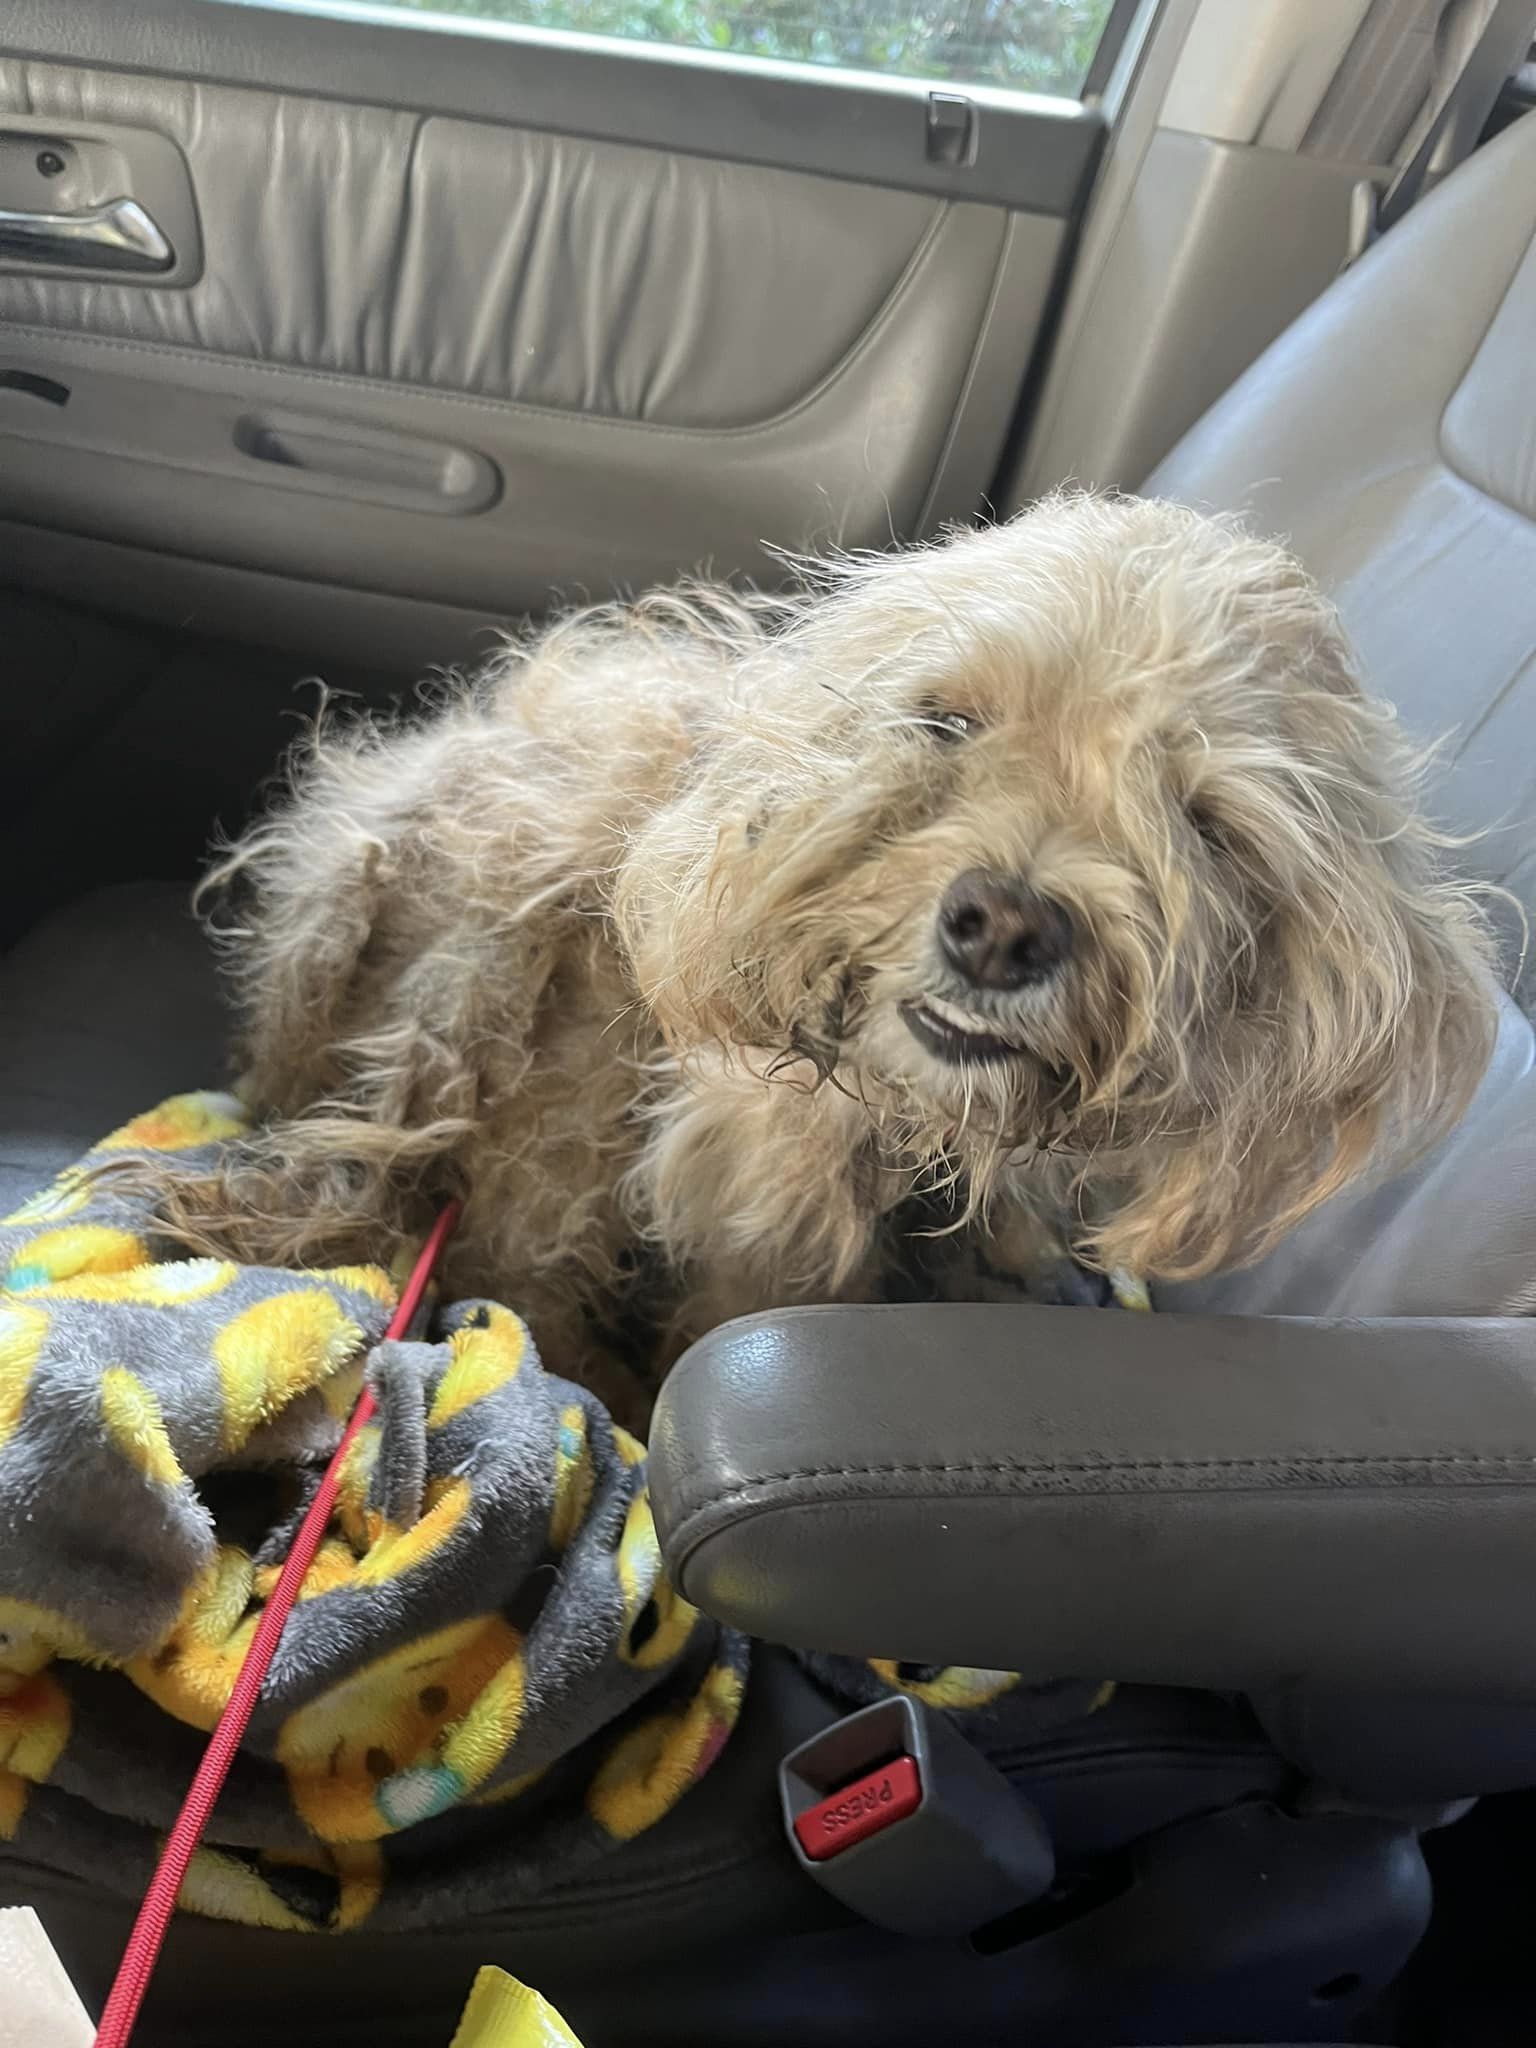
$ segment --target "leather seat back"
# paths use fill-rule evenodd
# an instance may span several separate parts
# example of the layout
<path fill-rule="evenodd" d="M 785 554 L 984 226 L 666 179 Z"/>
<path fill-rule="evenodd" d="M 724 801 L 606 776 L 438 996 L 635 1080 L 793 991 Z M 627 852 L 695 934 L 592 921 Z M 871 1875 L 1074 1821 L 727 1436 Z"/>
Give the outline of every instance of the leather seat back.
<path fill-rule="evenodd" d="M 1428 771 L 1431 807 L 1453 833 L 1474 835 L 1456 856 L 1464 870 L 1514 895 L 1502 916 L 1511 978 L 1522 957 L 1521 912 L 1536 920 L 1536 119 L 1524 119 L 1476 156 L 1379 243 L 1272 346 L 1152 475 L 1147 490 L 1213 509 L 1243 511 L 1258 528 L 1284 536 L 1337 599 L 1373 690 L 1394 702 L 1413 733 L 1440 746 Z M 1510 1008 L 1494 1064 L 1462 1128 L 1412 1171 L 1383 1188 L 1357 1190 L 1316 1215 L 1258 1267 L 1159 1293 L 1164 1306 L 1211 1312 L 1370 1315 L 1494 1314 L 1536 1277 L 1530 1218 L 1536 1203 L 1536 1056 L 1528 1023 Z M 1527 1014 L 1536 1014 L 1536 963 L 1526 959 L 1515 986 Z"/>
<path fill-rule="evenodd" d="M 1483 834 L 1459 856 L 1464 868 L 1507 889 L 1536 917 L 1536 119 L 1525 118 L 1480 153 L 1369 252 L 1274 344 L 1152 475 L 1146 490 L 1212 508 L 1243 509 L 1260 529 L 1285 536 L 1337 599 L 1375 691 L 1393 701 L 1415 735 L 1444 744 L 1430 771 L 1435 811 L 1453 832 Z M 1526 960 L 1517 991 L 1527 1011 L 1536 1010 L 1536 963 Z M 1510 917 L 1511 968 L 1519 956 L 1519 918 Z"/>

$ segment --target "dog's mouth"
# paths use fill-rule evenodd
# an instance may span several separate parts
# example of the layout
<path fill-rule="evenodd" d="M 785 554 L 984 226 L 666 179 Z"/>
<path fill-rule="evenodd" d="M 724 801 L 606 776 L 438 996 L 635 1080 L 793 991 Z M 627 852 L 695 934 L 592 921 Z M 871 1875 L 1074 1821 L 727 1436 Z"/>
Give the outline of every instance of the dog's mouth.
<path fill-rule="evenodd" d="M 900 1003 L 899 1013 L 911 1036 L 931 1055 L 950 1064 L 996 1064 L 1027 1059 L 1030 1052 L 1023 1046 L 1000 1035 L 988 1024 L 937 998 L 928 997 Z"/>

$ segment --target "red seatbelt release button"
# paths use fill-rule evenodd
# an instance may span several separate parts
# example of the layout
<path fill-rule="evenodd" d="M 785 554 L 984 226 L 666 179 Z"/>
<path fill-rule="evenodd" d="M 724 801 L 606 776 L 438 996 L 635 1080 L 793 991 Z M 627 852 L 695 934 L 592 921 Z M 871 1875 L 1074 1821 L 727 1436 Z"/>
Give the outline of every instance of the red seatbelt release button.
<path fill-rule="evenodd" d="M 808 1860 L 819 1862 L 835 1856 L 913 1814 L 922 1803 L 923 1789 L 918 1763 L 911 1755 L 903 1755 L 842 1787 L 795 1816 L 793 1824 L 796 1837 Z"/>
<path fill-rule="evenodd" d="M 1002 1773 L 957 1728 L 907 1694 L 897 1693 L 824 1726 L 782 1760 L 779 1770 L 780 1801 L 789 1846 L 799 1868 L 851 1910 L 875 1925 L 906 1935 L 942 1938 L 971 1933 L 1047 1892 L 1054 1876 L 1054 1853 L 1042 1819 Z"/>

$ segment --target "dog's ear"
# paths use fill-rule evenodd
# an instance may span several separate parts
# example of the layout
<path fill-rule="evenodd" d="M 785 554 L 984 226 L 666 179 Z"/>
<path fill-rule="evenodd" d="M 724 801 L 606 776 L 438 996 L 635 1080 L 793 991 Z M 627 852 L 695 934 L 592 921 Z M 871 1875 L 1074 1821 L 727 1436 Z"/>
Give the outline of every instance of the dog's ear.
<path fill-rule="evenodd" d="M 1366 1174 L 1399 1172 L 1460 1118 L 1488 1063 L 1496 1024 L 1494 985 L 1486 963 L 1482 919 L 1452 892 L 1446 900 L 1400 898 L 1391 905 L 1342 904 L 1330 930 L 1304 937 L 1285 919 L 1270 939 L 1273 961 L 1251 986 L 1252 1021 L 1234 1030 L 1224 1051 L 1208 1050 L 1193 1126 L 1149 1145 L 1130 1160 L 1126 1199 L 1089 1241 L 1102 1263 L 1150 1278 L 1189 1279 L 1259 1259 L 1318 1207 Z"/>
<path fill-rule="evenodd" d="M 1448 874 L 1444 842 L 1419 808 L 1419 763 L 1389 713 L 1359 692 L 1348 649 L 1322 600 L 1285 592 L 1286 619 L 1307 629 L 1278 635 L 1277 657 L 1287 664 L 1275 729 L 1211 745 L 1201 805 L 1201 881 L 1210 936 L 1197 1025 L 1164 1052 L 1181 1065 L 1179 1098 L 1191 1114 L 1131 1159 L 1128 1199 L 1097 1236 L 1098 1255 L 1150 1277 L 1190 1278 L 1258 1258 L 1312 1211 L 1364 1174 L 1398 1170 L 1460 1118 L 1487 1065 L 1497 1022 L 1490 928 L 1477 893 Z"/>
<path fill-rule="evenodd" d="M 745 930 L 739 900 L 756 845 L 750 825 L 711 817 L 696 791 L 659 813 L 631 843 L 615 880 L 613 910 L 637 989 L 671 1049 L 680 1057 L 709 1044 L 724 1049 L 748 1046 L 771 1048 L 782 1035 L 768 997 L 766 964 Z"/>

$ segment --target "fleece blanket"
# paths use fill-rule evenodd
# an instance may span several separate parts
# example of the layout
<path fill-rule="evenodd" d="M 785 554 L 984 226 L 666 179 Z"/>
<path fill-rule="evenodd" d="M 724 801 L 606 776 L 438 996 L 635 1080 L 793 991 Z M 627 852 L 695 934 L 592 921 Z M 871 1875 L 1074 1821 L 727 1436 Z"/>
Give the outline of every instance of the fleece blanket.
<path fill-rule="evenodd" d="M 181 1897 L 185 1909 L 253 1925 L 309 1930 L 434 1924 L 536 1893 L 655 1824 L 707 1771 L 736 1724 L 748 1674 L 748 1644 L 678 1598 L 661 1571 L 642 1450 L 588 1391 L 545 1374 L 517 1314 L 489 1301 L 436 1306 L 423 1341 L 383 1342 L 397 1281 L 379 1268 L 289 1272 L 179 1256 L 157 1239 L 141 1200 L 98 1169 L 158 1149 L 207 1158 L 246 1128 L 237 1100 L 206 1092 L 174 1098 L 116 1132 L 0 1225 L 0 1848 L 136 1897 L 225 1700 L 299 1520 L 367 1374 L 379 1409 L 348 1455 L 333 1522 L 283 1637 L 247 1740 Z M 816 1660 L 819 1679 L 850 1704 L 901 1687 L 942 1709 L 994 1713 L 1009 1700 L 1036 1726 L 1088 1710 L 1098 1687 L 1020 1688 L 1009 1674 Z"/>

